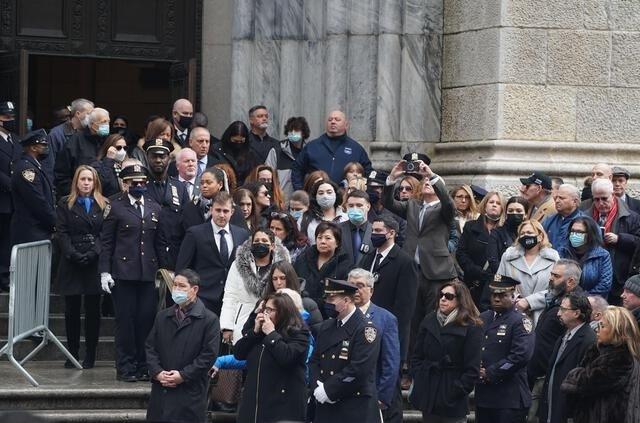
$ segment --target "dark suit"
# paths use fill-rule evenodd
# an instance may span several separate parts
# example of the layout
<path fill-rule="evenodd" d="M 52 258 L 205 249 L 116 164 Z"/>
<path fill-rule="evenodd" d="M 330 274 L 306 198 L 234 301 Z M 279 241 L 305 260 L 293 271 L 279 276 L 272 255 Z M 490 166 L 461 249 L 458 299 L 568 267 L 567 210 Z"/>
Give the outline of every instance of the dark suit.
<path fill-rule="evenodd" d="M 372 225 L 367 220 L 361 225 L 357 227 L 347 220 L 346 222 L 340 223 L 342 234 L 341 248 L 349 257 L 351 263 L 357 266 L 363 256 L 362 251 L 370 251 L 375 248 L 371 245 L 371 231 Z M 353 241 L 356 228 L 360 231 L 361 241 L 361 245 L 359 251 L 354 251 L 354 243 Z"/>
<path fill-rule="evenodd" d="M 625 202 L 631 211 L 633 211 L 639 214 L 640 214 L 640 200 L 632 197 L 627 194 L 625 196 Z"/>
<path fill-rule="evenodd" d="M 50 239 L 54 230 L 56 220 L 54 190 L 51 182 L 42 169 L 40 163 L 32 157 L 24 155 L 13 164 L 13 174 L 11 180 L 11 191 L 14 209 L 11 222 L 11 245 L 29 242 Z"/>
<path fill-rule="evenodd" d="M 329 319 L 318 325 L 316 342 L 313 353 L 309 361 L 310 385 L 312 390 L 318 386 L 317 381 L 322 382 L 328 398 L 336 403 L 315 403 L 315 423 L 355 422 L 370 423 L 380 423 L 376 383 L 376 367 L 380 350 L 381 336 L 379 331 L 359 310 L 355 310 L 347 322 L 339 328 L 335 319 Z"/>
<path fill-rule="evenodd" d="M 201 281 L 198 296 L 204 302 L 208 309 L 219 315 L 221 310 L 224 288 L 228 272 L 234 258 L 237 247 L 250 237 L 247 231 L 234 225 L 229 225 L 230 233 L 233 240 L 233 246 L 228 261 L 224 261 L 221 257 L 214 237 L 213 228 L 210 221 L 187 229 L 176 262 L 176 270 L 182 270 L 189 267 L 194 270 L 200 275 Z"/>
<path fill-rule="evenodd" d="M 539 416 L 540 422 L 547 422 L 549 408 L 548 397 L 549 389 L 551 389 L 552 400 L 551 407 L 551 417 L 549 421 L 552 423 L 566 423 L 567 419 L 573 415 L 567 402 L 567 395 L 560 390 L 560 386 L 569 372 L 573 369 L 579 366 L 587 350 L 593 346 L 596 342 L 596 335 L 589 325 L 589 323 L 586 323 L 576 331 L 572 338 L 567 341 L 566 346 L 562 353 L 558 358 L 558 352 L 563 340 L 562 335 L 556 342 L 552 353 L 549 359 L 549 364 L 540 400 Z"/>
<path fill-rule="evenodd" d="M 413 258 L 407 255 L 398 245 L 393 245 L 387 255 L 380 263 L 377 273 L 377 277 L 371 301 L 392 313 L 398 320 L 398 326 L 401 358 L 404 363 L 407 359 L 411 319 L 415 306 L 415 298 L 417 291 L 417 266 Z M 362 257 L 360 265 L 366 270 L 371 270 L 378 250 L 374 250 Z"/>
<path fill-rule="evenodd" d="M 11 247 L 10 234 L 10 228 L 11 218 L 13 211 L 13 204 L 11 194 L 11 178 L 13 162 L 21 156 L 22 148 L 18 142 L 17 137 L 11 134 L 11 141 L 5 139 L 8 133 L 3 132 L 0 136 L 0 284 L 8 286 Z"/>

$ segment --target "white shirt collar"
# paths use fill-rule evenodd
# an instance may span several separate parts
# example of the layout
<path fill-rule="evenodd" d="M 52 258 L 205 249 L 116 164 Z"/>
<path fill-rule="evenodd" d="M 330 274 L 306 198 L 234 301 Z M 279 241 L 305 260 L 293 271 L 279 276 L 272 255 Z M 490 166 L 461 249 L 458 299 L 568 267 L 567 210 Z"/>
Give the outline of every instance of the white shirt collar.
<path fill-rule="evenodd" d="M 215 234 L 218 234 L 220 230 L 224 229 L 228 235 L 229 233 L 230 235 L 230 230 L 229 223 L 224 227 L 220 227 L 214 223 L 213 219 L 211 219 L 211 223 Z"/>
<path fill-rule="evenodd" d="M 144 206 L 144 196 L 142 196 L 138 199 L 134 198 L 131 194 L 128 194 L 128 195 L 130 202 L 131 205 L 135 206 L 136 201 L 140 201 L 141 205 Z"/>
<path fill-rule="evenodd" d="M 359 309 L 359 308 L 354 305 L 354 307 L 352 311 L 346 316 L 342 319 L 338 319 L 341 320 L 343 327 L 351 317 L 355 312 L 355 311 Z"/>

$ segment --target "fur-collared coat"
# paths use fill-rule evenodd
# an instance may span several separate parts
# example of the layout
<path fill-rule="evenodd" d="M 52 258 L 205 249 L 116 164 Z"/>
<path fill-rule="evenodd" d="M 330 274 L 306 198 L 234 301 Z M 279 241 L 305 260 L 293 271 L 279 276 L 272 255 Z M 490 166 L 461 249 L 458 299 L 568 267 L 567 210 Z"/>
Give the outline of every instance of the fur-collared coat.
<path fill-rule="evenodd" d="M 290 255 L 288 251 L 281 243 L 279 239 L 277 239 L 268 268 L 262 271 L 259 276 L 251 248 L 253 242 L 250 238 L 237 248 L 235 260 L 231 266 L 226 281 L 220 318 L 220 326 L 222 330 L 233 330 L 233 341 L 234 345 L 242 336 L 242 327 L 254 309 L 257 301 L 261 298 L 268 281 L 269 272 L 273 263 L 283 260 L 290 262 Z"/>

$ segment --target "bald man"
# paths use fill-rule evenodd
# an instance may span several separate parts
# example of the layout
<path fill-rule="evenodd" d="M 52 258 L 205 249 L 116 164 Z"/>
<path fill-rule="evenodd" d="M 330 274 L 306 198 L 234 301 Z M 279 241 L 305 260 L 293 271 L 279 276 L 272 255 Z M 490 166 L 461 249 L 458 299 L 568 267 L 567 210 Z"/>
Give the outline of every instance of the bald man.
<path fill-rule="evenodd" d="M 176 142 L 182 147 L 188 147 L 189 131 L 193 118 L 193 105 L 189 100 L 182 98 L 175 101 L 172 111 L 172 121 L 175 131 L 174 137 Z"/>
<path fill-rule="evenodd" d="M 339 183 L 343 178 L 343 171 L 348 162 L 359 162 L 364 168 L 366 176 L 373 170 L 367 153 L 362 145 L 347 135 L 349 122 L 345 114 L 339 110 L 334 110 L 329 113 L 326 124 L 326 133 L 306 144 L 294 163 L 292 167 L 292 181 L 294 190 L 302 189 L 305 176 L 316 170 L 324 170 L 334 182 Z"/>
<path fill-rule="evenodd" d="M 591 181 L 588 185 L 585 181 L 585 187 L 582 193 L 582 201 L 579 208 L 584 211 L 588 210 L 592 207 L 593 203 L 592 198 L 591 185 L 595 179 L 607 179 L 611 181 L 613 177 L 613 173 L 612 169 L 608 164 L 604 163 L 597 163 L 592 167 L 590 177 Z"/>

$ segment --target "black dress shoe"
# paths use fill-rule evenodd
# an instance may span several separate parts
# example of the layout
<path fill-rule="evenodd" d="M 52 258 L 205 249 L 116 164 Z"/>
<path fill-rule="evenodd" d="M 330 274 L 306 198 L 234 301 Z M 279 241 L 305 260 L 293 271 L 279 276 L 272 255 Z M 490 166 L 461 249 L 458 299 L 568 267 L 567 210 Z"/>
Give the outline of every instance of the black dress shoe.
<path fill-rule="evenodd" d="M 87 358 L 85 358 L 82 363 L 83 370 L 84 369 L 90 369 L 94 368 L 95 364 L 95 360 Z"/>
<path fill-rule="evenodd" d="M 137 382 L 138 380 L 137 376 L 134 374 L 123 374 L 117 373 L 116 378 L 116 380 L 124 382 Z"/>
<path fill-rule="evenodd" d="M 136 375 L 137 381 L 140 381 L 145 382 L 150 381 L 150 377 L 148 371 L 146 370 L 140 370 L 142 371 L 138 371 Z"/>
<path fill-rule="evenodd" d="M 64 368 L 68 369 L 72 369 L 76 367 L 75 366 L 71 361 L 72 360 L 67 359 L 64 364 Z"/>

